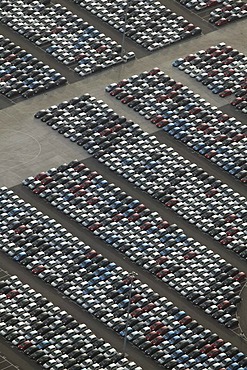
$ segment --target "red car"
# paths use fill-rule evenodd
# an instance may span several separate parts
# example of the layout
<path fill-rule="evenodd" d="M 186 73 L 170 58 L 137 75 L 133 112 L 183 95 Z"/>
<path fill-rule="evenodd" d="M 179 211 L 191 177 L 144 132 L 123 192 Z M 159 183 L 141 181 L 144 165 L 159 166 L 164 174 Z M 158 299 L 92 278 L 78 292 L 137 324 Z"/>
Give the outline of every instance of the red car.
<path fill-rule="evenodd" d="M 196 58 L 196 55 L 194 54 L 190 54 L 188 55 L 183 59 L 186 61 L 190 61 Z"/>
<path fill-rule="evenodd" d="M 140 301 L 141 299 L 142 301 L 143 296 L 142 295 L 137 293 L 137 294 L 134 295 L 131 299 L 131 303 L 136 303 Z"/>
<path fill-rule="evenodd" d="M 36 275 L 42 272 L 46 269 L 46 267 L 42 265 L 40 265 L 36 266 L 36 267 L 32 269 L 32 273 Z"/>
<path fill-rule="evenodd" d="M 226 236 L 226 237 L 220 240 L 220 242 L 222 245 L 226 245 L 230 243 L 230 242 L 234 240 L 235 239 L 231 236 Z"/>
<path fill-rule="evenodd" d="M 92 205 L 96 204 L 97 202 L 98 204 L 99 199 L 96 197 L 92 197 L 87 200 L 87 204 Z"/>
<path fill-rule="evenodd" d="M 163 116 L 162 115 L 158 115 L 156 116 L 151 119 L 151 123 L 156 123 L 160 122 L 163 118 Z"/>
<path fill-rule="evenodd" d="M 165 326 L 163 326 L 157 330 L 157 332 L 159 335 L 163 335 L 167 333 L 169 329 L 168 327 L 164 325 Z"/>
<path fill-rule="evenodd" d="M 178 94 L 177 90 L 176 92 L 177 86 L 183 87 L 179 85 L 181 84 L 178 82 L 178 85 L 176 84 L 172 86 L 172 88 L 176 87 L 175 88 L 174 90 L 176 91 L 171 91 L 169 94 L 168 92 L 168 96 L 167 94 L 168 98 L 173 98 L 177 96 Z"/>
<path fill-rule="evenodd" d="M 98 254 L 93 248 L 92 250 L 85 255 L 85 256 L 87 259 L 91 259 L 97 256 Z"/>
<path fill-rule="evenodd" d="M 227 4 L 221 8 L 222 13 L 223 12 L 228 11 L 234 8 L 233 7 L 233 6 L 229 4 Z M 225 48 L 224 49 L 225 51 Z"/>
<path fill-rule="evenodd" d="M 8 55 L 5 59 L 5 61 L 10 62 L 14 60 L 15 58 L 16 60 L 17 55 L 12 53 L 13 54 Z"/>
<path fill-rule="evenodd" d="M 127 284 L 131 284 L 131 282 L 135 281 L 137 278 L 134 276 L 128 276 L 123 280 L 124 284 L 129 285 Z"/>
<path fill-rule="evenodd" d="M 152 331 L 146 335 L 146 339 L 150 341 L 157 337 L 159 335 L 156 331 Z"/>
<path fill-rule="evenodd" d="M 100 136 L 107 136 L 112 133 L 112 130 L 110 128 L 106 128 L 100 132 Z"/>
<path fill-rule="evenodd" d="M 168 269 L 162 269 L 162 270 L 156 273 L 156 275 L 157 277 L 162 278 L 172 272 Z"/>
<path fill-rule="evenodd" d="M 214 188 L 209 190 L 205 193 L 206 197 L 210 198 L 214 196 L 214 195 L 218 193 L 218 190 Z"/>
<path fill-rule="evenodd" d="M 205 50 L 205 53 L 208 53 L 206 54 L 210 53 L 211 54 L 217 50 L 217 47 L 216 46 L 212 46 Z"/>
<path fill-rule="evenodd" d="M 96 222 L 94 223 L 87 228 L 91 231 L 94 231 L 101 227 L 103 225 L 99 222 Z"/>
<path fill-rule="evenodd" d="M 77 184 L 78 185 L 74 185 L 71 189 L 70 187 L 70 192 L 74 194 L 78 192 L 80 189 L 81 191 L 81 186 Z M 84 194 L 86 194 L 86 192 L 84 189 Z"/>
<path fill-rule="evenodd" d="M 51 182 L 52 180 L 53 182 L 53 178 L 49 176 L 46 177 L 41 180 L 41 182 L 44 186 L 45 185 Z"/>
<path fill-rule="evenodd" d="M 205 345 L 200 349 L 201 354 L 202 353 L 207 353 L 211 351 L 214 347 L 210 344 L 209 343 Z"/>
<path fill-rule="evenodd" d="M 112 217 L 112 219 L 115 223 L 116 222 L 122 219 L 124 216 L 122 213 L 119 213 L 115 215 Z"/>
<path fill-rule="evenodd" d="M 233 137 L 232 136 L 232 141 L 237 142 L 241 140 L 247 136 L 244 134 L 238 133 L 240 134 L 238 134 Z"/>
<path fill-rule="evenodd" d="M 164 341 L 166 339 L 164 337 L 159 335 L 150 342 L 154 345 L 158 345 Z"/>
<path fill-rule="evenodd" d="M 164 119 L 162 120 L 157 123 L 156 122 L 156 127 L 159 128 L 161 128 L 167 125 L 169 122 L 167 119 Z"/>
<path fill-rule="evenodd" d="M 190 31 L 194 29 L 195 27 L 195 25 L 191 23 L 189 23 L 184 29 L 184 31 Z"/>
<path fill-rule="evenodd" d="M 243 183 L 247 183 L 247 176 L 245 176 L 241 178 L 240 181 Z"/>
<path fill-rule="evenodd" d="M 203 131 L 207 129 L 209 127 L 207 123 L 204 122 L 202 123 L 199 125 L 198 125 L 196 129 L 199 131 Z"/>
<path fill-rule="evenodd" d="M 198 254 L 194 251 L 190 251 L 183 256 L 185 260 L 192 259 Z"/>
<path fill-rule="evenodd" d="M 62 31 L 64 28 L 60 26 L 56 26 L 58 27 L 53 28 L 51 31 L 52 34 L 56 34 Z"/>
<path fill-rule="evenodd" d="M 208 152 L 205 154 L 206 159 L 207 158 L 210 159 L 216 155 L 217 155 L 217 154 L 216 150 L 212 150 Z"/>
<path fill-rule="evenodd" d="M 210 357 L 214 358 L 215 357 L 220 353 L 220 350 L 218 348 L 214 348 L 209 352 L 208 351 L 207 356 Z"/>
<path fill-rule="evenodd" d="M 125 96 L 125 97 L 121 99 L 121 102 L 124 104 L 126 104 L 133 100 L 134 100 L 134 96 L 132 95 L 129 95 Z"/>
<path fill-rule="evenodd" d="M 139 308 L 141 307 L 137 308 L 133 311 L 131 313 L 132 318 L 133 317 L 137 317 L 141 315 L 143 312 L 141 308 Z"/>
<path fill-rule="evenodd" d="M 194 115 L 195 114 L 199 113 L 202 109 L 199 107 L 196 107 L 192 108 L 189 112 L 189 113 Z"/>
<path fill-rule="evenodd" d="M 182 86 L 183 88 L 183 84 L 180 82 L 176 82 L 178 83 L 175 83 L 172 87 L 173 90 L 177 90 L 181 88 Z"/>
<path fill-rule="evenodd" d="M 145 306 L 142 308 L 143 313 L 144 312 L 148 312 L 152 310 L 152 309 L 156 307 L 155 303 L 151 302 L 149 303 Z"/>
<path fill-rule="evenodd" d="M 229 116 L 226 114 L 221 114 L 218 118 L 220 122 L 224 122 L 229 119 Z"/>
<path fill-rule="evenodd" d="M 214 69 L 210 71 L 209 70 L 208 75 L 210 77 L 212 77 L 218 74 L 220 72 L 216 69 Z"/>
<path fill-rule="evenodd" d="M 233 221 L 237 219 L 238 218 L 237 215 L 233 214 L 228 215 L 225 219 L 226 223 L 228 223 Z"/>
<path fill-rule="evenodd" d="M 27 226 L 25 225 L 21 225 L 14 230 L 16 234 L 20 234 L 26 230 L 27 228 Z"/>
<path fill-rule="evenodd" d="M 192 320 L 192 318 L 188 315 L 184 317 L 178 322 L 182 325 L 186 325 L 189 324 Z"/>
<path fill-rule="evenodd" d="M 168 257 L 166 256 L 160 256 L 157 260 L 156 258 L 156 263 L 161 265 L 162 264 L 168 260 Z"/>
<path fill-rule="evenodd" d="M 78 53 L 80 54 L 76 55 L 74 59 L 76 60 L 74 61 L 78 61 L 86 57 L 86 54 L 84 53 Z"/>
<path fill-rule="evenodd" d="M 43 192 L 46 188 L 45 185 L 41 185 L 33 189 L 33 193 L 35 194 L 39 194 Z"/>
<path fill-rule="evenodd" d="M 148 221 L 147 221 L 141 225 L 140 228 L 143 230 L 148 230 L 152 225 L 152 223 Z"/>
<path fill-rule="evenodd" d="M 220 347 L 225 343 L 223 339 L 220 338 L 218 339 L 213 343 L 211 344 L 213 348 L 219 348 Z"/>
<path fill-rule="evenodd" d="M 116 88 L 110 92 L 111 97 L 112 96 L 115 96 L 121 92 L 123 91 L 123 89 L 119 87 Z"/>
<path fill-rule="evenodd" d="M 117 83 L 118 88 L 119 87 L 121 87 L 125 86 L 128 82 L 128 80 L 126 79 L 124 79 L 120 81 Z"/>
<path fill-rule="evenodd" d="M 92 183 L 90 180 L 86 180 L 80 185 L 82 189 L 85 189 L 89 187 Z"/>
<path fill-rule="evenodd" d="M 246 276 L 245 272 L 240 272 L 236 274 L 233 278 L 235 280 L 241 282 L 245 280 L 246 280 Z"/>
<path fill-rule="evenodd" d="M 165 229 L 169 227 L 171 225 L 167 222 L 169 221 L 163 221 L 161 222 L 157 225 L 158 230 L 159 229 Z"/>
<path fill-rule="evenodd" d="M 232 57 L 228 57 L 228 58 L 224 60 L 224 64 L 228 65 L 232 63 L 234 60 L 234 58 Z"/>
<path fill-rule="evenodd" d="M 117 132 L 121 130 L 122 128 L 123 127 L 119 124 L 117 124 L 111 128 L 112 132 Z"/>
<path fill-rule="evenodd" d="M 212 126 L 210 126 L 204 130 L 204 134 L 210 134 L 215 131 L 215 128 Z"/>
<path fill-rule="evenodd" d="M 217 26 L 221 26 L 227 23 L 228 23 L 228 19 L 226 18 L 220 18 L 219 20 L 215 22 L 216 27 Z"/>
<path fill-rule="evenodd" d="M 90 180 L 96 177 L 97 175 L 98 177 L 98 172 L 96 171 L 92 171 L 91 173 L 87 175 L 87 178 Z"/>
<path fill-rule="evenodd" d="M 169 201 L 165 202 L 165 204 L 167 207 L 171 207 L 177 204 L 178 202 L 178 200 L 174 198 L 170 199 Z"/>
<path fill-rule="evenodd" d="M 6 294 L 6 298 L 10 299 L 13 298 L 19 294 L 19 291 L 15 290 L 12 290 Z"/>
<path fill-rule="evenodd" d="M 106 45 L 102 45 L 96 49 L 97 54 L 98 53 L 101 53 L 107 49 L 109 47 Z"/>
<path fill-rule="evenodd" d="M 223 91 L 219 94 L 220 97 L 224 97 L 228 96 L 232 94 L 232 91 L 229 89 L 227 89 Z"/>
<path fill-rule="evenodd" d="M 158 321 L 154 323 L 150 326 L 151 331 L 152 330 L 157 330 L 164 326 L 164 324 L 160 321 Z"/>
<path fill-rule="evenodd" d="M 87 192 L 87 191 L 83 189 L 79 189 L 76 193 L 75 195 L 78 196 L 84 196 Z"/>
<path fill-rule="evenodd" d="M 229 137 L 225 134 L 223 134 L 216 136 L 215 139 L 216 142 L 222 142 L 228 138 Z"/>
<path fill-rule="evenodd" d="M 134 213 L 128 217 L 128 220 L 131 221 L 135 221 L 139 219 L 140 218 L 140 214 L 138 213 Z"/>
<path fill-rule="evenodd" d="M 229 305 L 230 307 L 231 302 L 227 300 L 225 300 L 221 302 L 217 305 L 218 309 L 224 309 L 228 307 Z"/>
<path fill-rule="evenodd" d="M 33 178 L 36 180 L 41 180 L 48 176 L 45 172 L 42 172 L 38 174 Z"/>
<path fill-rule="evenodd" d="M 31 341 L 25 340 L 27 341 L 21 342 L 23 343 L 18 344 L 18 348 L 22 350 L 24 350 L 28 348 L 33 345 Z"/>
<path fill-rule="evenodd" d="M 140 204 L 134 208 L 135 213 L 136 212 L 140 212 L 146 209 L 146 206 L 144 204 Z"/>
<path fill-rule="evenodd" d="M 234 235 L 239 232 L 239 229 L 237 227 L 233 227 L 231 228 L 226 231 L 226 235 L 232 236 L 233 235 Z"/>
<path fill-rule="evenodd" d="M 234 74 L 235 72 L 235 70 L 231 68 L 230 68 L 224 72 L 224 75 L 228 77 Z"/>
<path fill-rule="evenodd" d="M 86 165 L 82 163 L 78 164 L 74 169 L 75 171 L 79 172 L 86 168 Z"/>
<path fill-rule="evenodd" d="M 8 81 L 11 77 L 12 79 L 12 75 L 10 74 L 6 74 L 0 78 L 0 81 L 4 81 L 2 82 Z"/>
<path fill-rule="evenodd" d="M 159 71 L 160 73 L 160 69 L 157 67 L 154 68 L 149 71 L 149 75 L 154 75 L 158 73 Z"/>
<path fill-rule="evenodd" d="M 168 97 L 168 95 L 162 94 L 158 96 L 156 100 L 158 101 L 156 102 L 160 102 L 158 103 L 165 101 Z"/>

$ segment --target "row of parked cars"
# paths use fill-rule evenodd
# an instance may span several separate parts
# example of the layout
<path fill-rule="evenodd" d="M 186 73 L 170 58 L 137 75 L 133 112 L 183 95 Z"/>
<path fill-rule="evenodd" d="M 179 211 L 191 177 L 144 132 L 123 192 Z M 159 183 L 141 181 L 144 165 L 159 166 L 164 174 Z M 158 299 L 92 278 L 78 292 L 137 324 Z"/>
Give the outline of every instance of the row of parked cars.
<path fill-rule="evenodd" d="M 159 128 L 161 128 L 176 139 L 181 141 L 234 176 L 242 182 L 247 182 L 247 172 L 245 151 L 247 138 L 247 126 L 233 117 L 228 116 L 215 106 L 213 106 L 200 96 L 181 83 L 177 82 L 158 68 L 153 68 L 150 72 L 145 71 L 138 75 L 133 75 L 128 78 L 107 86 L 106 90 L 119 101 L 138 112 L 148 120 Z M 175 61 L 173 65 L 185 68 L 187 62 L 182 63 L 181 58 Z M 202 73 L 195 78 L 201 78 Z"/>
<path fill-rule="evenodd" d="M 246 198 L 237 193 L 232 189 L 204 171 L 196 165 L 185 159 L 165 144 L 161 144 L 154 136 L 150 136 L 132 121 L 128 121 L 125 117 L 120 117 L 101 100 L 97 101 L 95 97 L 87 94 L 40 111 L 35 114 L 35 118 L 40 118 L 49 125 L 59 121 L 61 125 L 57 132 L 78 143 L 91 154 L 92 154 L 112 170 L 121 175 L 139 188 L 147 192 L 151 196 L 171 208 L 185 219 L 211 235 L 222 244 L 246 259 L 246 226 L 245 222 L 246 214 Z M 73 126 L 75 111 L 79 120 L 78 127 Z M 77 130 L 79 135 L 79 141 L 76 132 Z"/>
<path fill-rule="evenodd" d="M 75 237 L 54 220 L 38 211 L 30 204 L 26 203 L 7 188 L 1 188 L 1 201 L 3 208 L 1 215 L 6 220 L 1 231 L 1 244 L 2 250 L 8 253 L 14 260 L 18 261 L 45 281 L 53 286 L 103 322 L 122 336 L 127 332 L 127 339 L 166 368 L 185 369 L 185 368 L 198 369 L 206 368 L 221 369 L 224 365 L 234 370 L 238 365 L 238 370 L 245 366 L 247 360 L 245 355 L 229 343 L 225 343 L 214 333 L 200 325 L 183 311 L 142 283 L 133 273 L 129 273 L 108 260 Z M 42 310 L 21 296 L 21 282 L 6 288 L 0 285 L 1 297 L 1 302 L 8 303 L 11 310 L 15 308 L 16 300 L 23 308 L 28 307 L 33 314 L 42 315 L 42 323 L 38 322 L 33 340 L 36 346 L 45 339 L 47 348 L 57 342 L 63 348 L 68 347 L 68 342 L 63 340 L 75 334 L 70 329 L 76 330 L 77 325 L 71 316 L 68 327 L 61 321 L 46 320 L 53 309 L 51 304 L 45 305 L 45 301 L 40 298 L 38 306 L 44 307 L 48 311 L 44 317 Z M 122 367 L 113 365 L 112 361 L 122 361 L 122 357 L 113 349 L 106 351 L 111 359 L 104 358 L 90 346 L 91 352 L 86 356 L 84 349 L 86 344 L 81 342 L 77 336 L 78 346 L 86 359 L 91 356 L 87 368 L 92 369 L 104 368 L 109 369 L 118 369 Z M 13 344 L 18 345 L 33 338 L 26 338 L 24 334 L 27 329 L 28 333 L 31 329 L 23 324 L 25 328 L 21 338 L 15 332 L 14 337 L 8 338 Z M 62 165 L 59 169 L 65 171 L 71 169 L 82 168 L 82 163 L 74 161 L 69 165 Z M 73 344 L 65 353 L 74 358 L 75 354 Z M 100 367 L 93 366 L 92 361 L 99 361 L 101 358 Z M 27 255 L 20 258 L 20 249 Z M 77 351 L 76 362 L 82 359 Z M 63 357 L 59 352 L 59 358 L 68 360 L 67 356 Z M 130 316 L 126 327 L 127 311 Z M 5 330 L 6 325 L 2 324 L 1 329 Z M 7 313 L 4 308 L 0 315 Z M 19 253 L 15 248 L 19 243 Z M 13 216 L 6 217 L 6 213 Z M 40 351 L 38 357 L 43 355 Z"/>
<path fill-rule="evenodd" d="M 201 29 L 188 21 L 184 17 L 177 14 L 158 1 L 154 2 L 150 0 L 146 1 L 128 0 L 123 2 L 117 1 L 110 1 L 102 0 L 98 1 L 80 0 L 73 0 L 79 5 L 110 25 L 133 40 L 140 45 L 149 51 L 153 51 L 196 35 L 201 35 Z"/>
<path fill-rule="evenodd" d="M 197 52 L 178 59 L 173 62 L 173 66 L 177 67 L 206 86 L 215 94 L 219 94 L 220 97 L 235 96 L 235 99 L 231 101 L 231 105 L 244 113 L 247 113 L 247 86 L 246 73 L 247 57 L 236 49 L 221 42 L 220 44 L 210 47 L 206 50 L 201 50 Z"/>
<path fill-rule="evenodd" d="M 33 289 L 27 284 L 23 284 L 16 275 L 0 280 L 0 334 L 13 345 L 32 359 L 42 366 L 43 369 L 60 370 L 64 369 L 73 370 L 81 370 L 86 368 L 92 370 L 102 369 L 117 370 L 141 370 L 141 367 L 130 361 L 109 344 L 102 339 L 97 337 L 85 324 L 79 323 L 69 314 L 65 311 L 54 305 L 49 300 Z"/>
<path fill-rule="evenodd" d="M 67 80 L 58 72 L 42 62 L 10 40 L 2 35 L 0 35 L 0 92 L 7 97 L 10 98 L 22 97 L 27 98 L 46 91 L 52 88 L 66 84 Z"/>
<path fill-rule="evenodd" d="M 47 6 L 35 0 L 27 4 L 25 1 L 19 0 L 15 2 L 7 0 L 0 3 L 1 14 L 0 18 L 2 22 L 20 34 L 44 49 L 48 53 L 55 57 L 58 61 L 68 66 L 76 72 L 82 77 L 92 73 L 129 60 L 135 57 L 134 51 L 126 54 L 122 55 L 121 50 L 121 46 L 91 25 L 58 3 Z"/>
<path fill-rule="evenodd" d="M 247 15 L 247 4 L 245 1 L 239 0 L 228 0 L 223 2 L 221 7 L 218 7 L 210 12 L 209 22 L 210 22 L 217 26 L 221 26 L 233 21 L 245 18 Z"/>
<path fill-rule="evenodd" d="M 240 272 L 220 257 L 185 234 L 184 230 L 180 229 L 176 224 L 170 224 L 159 216 L 158 212 L 153 212 L 137 200 L 128 195 L 119 188 L 109 183 L 95 171 L 91 172 L 84 164 L 75 161 L 70 165 L 63 166 L 64 171 L 59 170 L 43 172 L 34 177 L 30 177 L 22 182 L 35 193 L 88 229 L 107 243 L 124 253 L 134 262 L 148 270 L 188 299 L 224 324 L 228 327 L 234 327 L 239 324 L 235 316 L 240 297 L 236 297 L 241 289 L 246 277 L 244 272 Z"/>
<path fill-rule="evenodd" d="M 181 4 L 185 6 L 190 9 L 198 11 L 205 9 L 210 9 L 210 16 L 209 21 L 213 23 L 217 26 L 221 26 L 222 25 L 238 19 L 244 18 L 246 15 L 246 2 L 242 0 L 176 0 Z M 211 10 L 212 6 L 215 9 Z"/>

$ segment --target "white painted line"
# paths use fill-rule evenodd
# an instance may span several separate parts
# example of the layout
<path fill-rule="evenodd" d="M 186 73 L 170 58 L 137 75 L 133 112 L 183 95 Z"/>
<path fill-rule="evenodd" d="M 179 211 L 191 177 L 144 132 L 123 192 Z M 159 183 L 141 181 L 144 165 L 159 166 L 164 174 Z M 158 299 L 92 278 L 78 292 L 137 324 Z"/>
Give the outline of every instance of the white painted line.
<path fill-rule="evenodd" d="M 2 370 L 4 370 L 12 366 L 14 366 L 10 363 L 9 365 L 1 369 Z"/>

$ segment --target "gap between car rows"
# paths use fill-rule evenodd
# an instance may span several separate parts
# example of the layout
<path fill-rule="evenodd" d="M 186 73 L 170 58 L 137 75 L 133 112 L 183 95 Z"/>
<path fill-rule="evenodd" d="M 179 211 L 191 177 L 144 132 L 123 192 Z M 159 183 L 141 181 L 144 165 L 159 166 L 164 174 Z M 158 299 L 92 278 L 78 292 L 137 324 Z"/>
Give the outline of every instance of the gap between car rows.
<path fill-rule="evenodd" d="M 61 224 L 70 232 L 84 242 L 93 248 L 111 261 L 113 261 L 119 265 L 124 269 L 128 271 L 133 271 L 137 272 L 139 278 L 142 282 L 147 284 L 156 292 L 161 296 L 164 296 L 180 308 L 182 308 L 190 315 L 205 327 L 217 333 L 220 337 L 226 341 L 230 341 L 240 349 L 244 350 L 245 344 L 244 339 L 238 336 L 237 334 L 222 326 L 215 320 L 206 314 L 172 289 L 168 287 L 165 283 L 159 280 L 143 269 L 132 262 L 129 258 L 125 257 L 118 251 L 114 249 L 103 241 L 95 236 L 92 232 L 83 227 L 78 225 L 78 223 L 68 217 L 43 200 L 39 198 L 27 189 L 20 186 L 13 187 L 12 190 L 25 201 L 30 203 L 38 209 Z M 49 299 L 54 296 L 60 296 L 60 294 L 54 292 L 54 290 L 51 286 L 47 289 L 47 285 L 43 282 L 39 281 L 43 289 L 45 290 L 41 293 L 45 295 L 46 289 L 49 291 Z M 25 275 L 25 279 L 28 279 L 22 267 L 18 264 L 18 272 L 16 269 L 16 274 L 20 271 L 21 275 Z M 7 256 L 4 260 L 8 261 L 13 269 L 15 264 L 13 260 L 9 260 Z M 39 283 L 36 277 L 34 279 L 36 285 L 34 289 L 38 289 Z M 143 366 L 140 362 L 138 357 L 134 357 L 137 363 L 141 366 Z M 92 169 L 87 160 L 83 162 L 88 165 Z M 89 325 L 90 329 L 94 331 L 94 328 Z M 69 313 L 74 315 L 74 311 Z M 131 354 L 127 348 L 127 352 L 131 355 Z M 66 310 L 68 308 L 61 306 Z M 50 296 L 50 292 L 54 293 Z M 88 313 L 84 317 L 88 317 Z M 121 347 L 116 349 L 121 350 Z M 23 277 L 18 275 L 21 279 Z M 97 332 L 94 333 L 98 336 Z M 120 342 L 122 343 L 122 338 Z"/>

